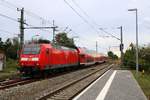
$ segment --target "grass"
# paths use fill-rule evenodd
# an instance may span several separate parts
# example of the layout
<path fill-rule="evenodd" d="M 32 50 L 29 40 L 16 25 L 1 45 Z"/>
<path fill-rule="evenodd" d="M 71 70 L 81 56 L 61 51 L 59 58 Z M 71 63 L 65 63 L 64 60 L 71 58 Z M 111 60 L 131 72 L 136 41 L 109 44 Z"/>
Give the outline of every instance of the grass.
<path fill-rule="evenodd" d="M 132 71 L 132 72 L 135 78 L 141 87 L 143 91 L 147 97 L 148 99 L 149 97 L 149 100 L 150 100 L 150 77 L 150 73 L 146 72 L 143 74 L 141 73 L 143 72 L 139 72 L 138 75 L 137 75 L 135 70 Z"/>
<path fill-rule="evenodd" d="M 8 59 L 7 63 L 6 61 L 6 66 L 3 70 L 3 71 L 0 72 L 0 79 L 5 79 L 11 77 L 17 73 L 17 65 L 18 67 L 17 61 L 10 59 Z"/>

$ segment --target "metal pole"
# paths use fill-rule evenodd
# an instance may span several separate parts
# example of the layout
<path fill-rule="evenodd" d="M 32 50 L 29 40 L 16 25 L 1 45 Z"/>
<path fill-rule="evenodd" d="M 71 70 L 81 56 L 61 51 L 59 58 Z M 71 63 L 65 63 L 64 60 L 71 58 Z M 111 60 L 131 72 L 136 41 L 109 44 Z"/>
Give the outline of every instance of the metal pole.
<path fill-rule="evenodd" d="M 55 31 L 58 31 L 55 29 L 59 27 L 57 26 L 55 26 L 54 21 L 53 19 L 53 27 L 51 27 L 53 30 L 53 43 L 55 43 Z"/>
<path fill-rule="evenodd" d="M 122 26 L 119 27 L 120 31 L 120 42 L 121 42 L 120 46 L 121 58 L 121 65 L 123 65 L 123 47 L 124 49 L 123 42 L 123 37 Z"/>
<path fill-rule="evenodd" d="M 55 41 L 54 42 L 55 35 L 55 30 L 54 23 L 54 19 L 53 21 L 53 44 Z"/>
<path fill-rule="evenodd" d="M 138 12 L 137 8 L 133 9 L 128 9 L 128 11 L 135 11 L 136 13 L 136 71 L 138 74 L 139 69 L 138 58 Z"/>
<path fill-rule="evenodd" d="M 20 26 L 20 49 L 22 49 L 24 44 L 24 8 L 22 8 L 21 11 Z"/>
<path fill-rule="evenodd" d="M 137 12 L 138 14 L 137 10 L 136 8 L 135 12 L 136 10 L 136 70 L 138 74 L 139 69 L 138 58 L 138 16 Z"/>
<path fill-rule="evenodd" d="M 96 53 L 98 53 L 98 45 L 96 40 Z"/>

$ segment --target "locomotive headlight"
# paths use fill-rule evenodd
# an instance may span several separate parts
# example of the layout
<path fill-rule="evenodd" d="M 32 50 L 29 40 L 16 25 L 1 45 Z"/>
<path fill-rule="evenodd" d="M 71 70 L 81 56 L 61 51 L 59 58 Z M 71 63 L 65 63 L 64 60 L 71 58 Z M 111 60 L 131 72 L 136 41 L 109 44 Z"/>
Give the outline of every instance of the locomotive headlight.
<path fill-rule="evenodd" d="M 39 61 L 39 58 L 32 58 L 32 61 Z"/>
<path fill-rule="evenodd" d="M 21 58 L 21 61 L 27 61 L 29 59 L 27 58 Z"/>

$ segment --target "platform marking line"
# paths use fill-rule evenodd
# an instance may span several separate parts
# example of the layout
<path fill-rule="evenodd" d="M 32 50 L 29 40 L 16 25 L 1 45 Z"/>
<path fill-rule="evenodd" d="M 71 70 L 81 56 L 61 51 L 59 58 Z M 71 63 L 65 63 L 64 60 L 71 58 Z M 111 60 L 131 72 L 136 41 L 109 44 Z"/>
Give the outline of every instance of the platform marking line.
<path fill-rule="evenodd" d="M 104 76 L 111 70 L 109 70 L 106 72 L 95 81 L 85 89 L 78 95 L 74 98 L 73 99 L 73 100 L 77 100 L 89 89 L 96 83 Z M 110 64 L 110 66 L 111 66 L 111 65 Z"/>
<path fill-rule="evenodd" d="M 105 85 L 97 97 L 96 100 L 104 100 L 107 93 L 110 87 L 113 80 L 115 76 L 117 71 L 115 70 L 112 74 L 109 79 L 106 83 Z"/>

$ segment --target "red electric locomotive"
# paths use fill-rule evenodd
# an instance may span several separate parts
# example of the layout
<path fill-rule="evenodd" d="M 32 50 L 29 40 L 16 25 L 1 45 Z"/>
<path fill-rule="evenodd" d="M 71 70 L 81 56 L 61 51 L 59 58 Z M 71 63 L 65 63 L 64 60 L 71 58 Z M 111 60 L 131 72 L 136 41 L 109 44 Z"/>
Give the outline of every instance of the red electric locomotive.
<path fill-rule="evenodd" d="M 49 69 L 53 69 L 60 68 L 64 67 L 77 66 L 79 65 L 79 61 L 78 50 L 76 49 L 69 48 L 61 46 L 59 46 L 48 44 L 29 44 L 25 46 L 21 52 L 20 58 L 19 62 L 21 67 L 20 66 L 20 71 L 23 72 L 27 73 L 37 71 L 39 70 L 42 71 Z"/>
<path fill-rule="evenodd" d="M 49 44 L 28 44 L 26 45 L 25 45 L 21 52 L 19 61 L 20 67 L 20 72 L 28 74 L 32 74 L 32 73 L 37 71 L 38 72 L 43 72 L 47 70 L 58 69 L 58 68 L 71 67 L 76 66 L 74 67 L 79 67 L 79 65 L 91 65 L 97 63 L 104 62 L 105 58 L 106 60 L 105 56 L 102 56 L 94 52 L 95 51 L 88 50 L 85 48 L 77 48 L 75 49 L 61 46 Z"/>

